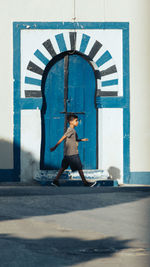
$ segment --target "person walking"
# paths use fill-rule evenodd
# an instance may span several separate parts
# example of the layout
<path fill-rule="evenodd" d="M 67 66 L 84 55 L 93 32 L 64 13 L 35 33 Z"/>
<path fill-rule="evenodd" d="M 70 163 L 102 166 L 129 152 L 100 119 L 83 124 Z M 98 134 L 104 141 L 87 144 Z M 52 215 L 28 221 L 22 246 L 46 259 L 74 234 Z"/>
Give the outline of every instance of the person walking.
<path fill-rule="evenodd" d="M 60 143 L 64 141 L 65 142 L 64 149 L 64 157 L 62 161 L 60 170 L 59 170 L 57 175 L 51 184 L 51 185 L 56 186 L 60 186 L 59 179 L 63 172 L 70 166 L 71 169 L 74 173 L 74 171 L 78 171 L 81 178 L 83 182 L 84 186 L 92 187 L 96 185 L 96 182 L 91 182 L 87 181 L 84 175 L 83 168 L 82 170 L 82 165 L 79 154 L 78 149 L 78 142 L 82 141 L 85 142 L 89 140 L 87 138 L 79 139 L 78 140 L 78 136 L 74 128 L 78 126 L 78 116 L 75 114 L 70 114 L 67 119 L 69 123 L 69 127 L 65 133 L 62 137 L 57 143 L 54 147 L 50 148 L 51 153 L 52 152 L 57 148 Z"/>

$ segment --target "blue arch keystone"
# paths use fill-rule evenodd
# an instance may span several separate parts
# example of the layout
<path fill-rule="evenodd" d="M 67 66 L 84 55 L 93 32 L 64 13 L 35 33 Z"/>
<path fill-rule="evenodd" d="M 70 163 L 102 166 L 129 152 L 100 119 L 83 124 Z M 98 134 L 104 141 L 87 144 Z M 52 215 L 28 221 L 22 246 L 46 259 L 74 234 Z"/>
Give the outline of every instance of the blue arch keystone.
<path fill-rule="evenodd" d="M 112 57 L 108 50 L 96 61 L 97 66 L 99 67 L 111 59 Z"/>
<path fill-rule="evenodd" d="M 102 87 L 109 86 L 118 85 L 118 79 L 112 79 L 114 80 L 103 81 L 102 83 Z"/>
<path fill-rule="evenodd" d="M 83 34 L 82 37 L 82 39 L 79 51 L 83 53 L 84 53 L 89 42 L 90 38 L 91 37 L 85 34 Z"/>
<path fill-rule="evenodd" d="M 41 80 L 29 77 L 26 76 L 25 79 L 25 83 L 28 84 L 39 86 L 41 86 Z"/>
<path fill-rule="evenodd" d="M 59 47 L 61 53 L 62 52 L 67 51 L 67 49 L 63 34 L 59 34 L 55 36 L 57 42 Z"/>
<path fill-rule="evenodd" d="M 49 62 L 49 60 L 42 54 L 44 53 L 42 53 L 37 49 L 34 54 L 43 64 L 47 65 Z"/>

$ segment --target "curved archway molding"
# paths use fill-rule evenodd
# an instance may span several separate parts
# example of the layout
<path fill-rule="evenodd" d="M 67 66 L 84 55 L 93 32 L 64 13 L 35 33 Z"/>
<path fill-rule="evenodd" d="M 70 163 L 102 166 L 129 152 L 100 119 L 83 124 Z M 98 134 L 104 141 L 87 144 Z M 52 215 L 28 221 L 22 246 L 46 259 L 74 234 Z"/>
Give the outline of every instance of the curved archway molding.
<path fill-rule="evenodd" d="M 78 52 L 87 57 L 93 67 L 95 73 L 96 83 L 96 96 L 118 96 L 118 74 L 116 65 L 113 58 L 111 54 L 105 47 L 102 43 L 86 34 L 72 31 L 66 31 L 65 33 L 61 33 L 57 34 L 52 38 L 50 38 L 42 42 L 41 46 L 37 48 L 28 63 L 24 79 L 24 96 L 28 98 L 31 97 L 41 97 L 41 84 L 44 71 L 47 65 L 53 58 L 61 53 L 65 52 L 70 51 L 71 53 Z"/>

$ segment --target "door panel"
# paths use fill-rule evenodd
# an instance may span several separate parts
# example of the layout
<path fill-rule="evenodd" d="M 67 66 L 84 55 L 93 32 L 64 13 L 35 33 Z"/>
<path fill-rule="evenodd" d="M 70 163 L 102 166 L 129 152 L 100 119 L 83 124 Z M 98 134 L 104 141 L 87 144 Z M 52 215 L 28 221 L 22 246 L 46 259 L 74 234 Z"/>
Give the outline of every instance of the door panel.
<path fill-rule="evenodd" d="M 45 85 L 46 110 L 46 112 L 43 117 L 42 138 L 44 139 L 43 146 L 43 156 L 41 160 L 42 169 L 56 169 L 60 168 L 61 164 L 61 160 L 63 156 L 63 144 L 57 147 L 57 148 L 54 152 L 50 152 L 50 147 L 54 146 L 61 137 L 63 135 L 64 127 L 64 115 L 59 112 L 64 110 L 64 58 L 53 65 L 48 74 Z"/>
<path fill-rule="evenodd" d="M 95 96 L 95 78 L 94 73 L 92 68 L 87 61 L 80 56 L 76 55 L 70 55 L 69 58 L 69 66 L 68 89 L 68 104 L 67 109 L 68 111 L 77 113 L 80 119 L 78 127 L 76 128 L 79 138 L 85 138 L 83 137 L 89 138 L 89 142 L 79 142 L 79 152 L 83 165 L 85 169 L 96 169 L 96 138 L 97 140 L 96 133 L 96 119 Z M 80 114 L 81 111 L 84 114 Z"/>

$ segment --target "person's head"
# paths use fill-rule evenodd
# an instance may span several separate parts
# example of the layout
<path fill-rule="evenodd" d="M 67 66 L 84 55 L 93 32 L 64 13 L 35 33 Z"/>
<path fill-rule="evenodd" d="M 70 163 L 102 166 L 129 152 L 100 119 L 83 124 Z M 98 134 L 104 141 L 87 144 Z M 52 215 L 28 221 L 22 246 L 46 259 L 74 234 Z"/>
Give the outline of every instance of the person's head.
<path fill-rule="evenodd" d="M 69 123 L 69 125 L 71 125 L 75 127 L 78 126 L 78 116 L 75 114 L 69 114 L 67 118 L 67 119 Z"/>

